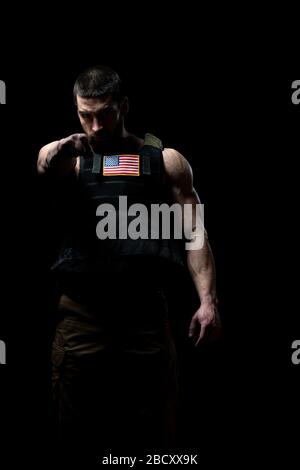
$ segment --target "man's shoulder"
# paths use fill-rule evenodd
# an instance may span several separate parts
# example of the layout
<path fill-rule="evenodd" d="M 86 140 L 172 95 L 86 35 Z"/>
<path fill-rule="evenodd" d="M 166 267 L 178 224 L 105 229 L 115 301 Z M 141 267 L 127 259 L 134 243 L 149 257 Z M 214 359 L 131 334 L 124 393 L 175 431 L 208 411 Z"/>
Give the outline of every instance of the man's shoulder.
<path fill-rule="evenodd" d="M 178 161 L 180 161 L 185 158 L 183 156 L 180 152 L 173 148 L 164 148 L 163 150 L 163 154 L 164 158 L 168 159 L 172 159 Z"/>
<path fill-rule="evenodd" d="M 167 173 L 178 174 L 186 173 L 191 171 L 191 167 L 186 159 L 180 152 L 173 148 L 165 148 L 163 151 L 163 157 L 165 168 L 167 172 Z"/>

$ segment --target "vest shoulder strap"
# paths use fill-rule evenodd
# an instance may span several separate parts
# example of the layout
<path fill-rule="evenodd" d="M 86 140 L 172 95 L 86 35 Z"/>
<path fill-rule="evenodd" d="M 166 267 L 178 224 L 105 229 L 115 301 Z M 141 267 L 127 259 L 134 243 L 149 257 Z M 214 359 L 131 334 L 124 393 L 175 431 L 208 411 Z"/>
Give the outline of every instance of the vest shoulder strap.
<path fill-rule="evenodd" d="M 155 136 L 149 133 L 148 132 L 145 136 L 143 145 L 139 152 L 142 158 L 142 171 L 143 175 L 150 176 L 158 177 L 161 173 L 162 169 L 162 152 L 163 148 L 162 141 Z"/>
<path fill-rule="evenodd" d="M 162 141 L 152 134 L 146 132 L 143 146 L 151 146 L 158 149 L 163 150 L 163 146 Z"/>

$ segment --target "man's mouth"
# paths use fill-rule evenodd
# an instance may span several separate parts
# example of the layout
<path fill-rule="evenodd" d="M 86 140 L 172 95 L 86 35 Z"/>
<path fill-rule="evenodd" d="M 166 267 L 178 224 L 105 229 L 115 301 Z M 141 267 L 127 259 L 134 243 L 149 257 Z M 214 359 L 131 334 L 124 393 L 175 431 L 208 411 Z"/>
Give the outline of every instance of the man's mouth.
<path fill-rule="evenodd" d="M 101 134 L 95 134 L 90 137 L 90 140 L 93 141 L 102 141 L 107 138 L 107 135 L 103 133 Z"/>

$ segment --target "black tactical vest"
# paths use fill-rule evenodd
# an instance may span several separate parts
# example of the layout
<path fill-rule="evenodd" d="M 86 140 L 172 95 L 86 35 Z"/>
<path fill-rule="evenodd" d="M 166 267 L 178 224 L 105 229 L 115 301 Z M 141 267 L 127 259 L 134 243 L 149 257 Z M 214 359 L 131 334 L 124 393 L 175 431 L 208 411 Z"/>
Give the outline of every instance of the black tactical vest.
<path fill-rule="evenodd" d="M 80 157 L 80 171 L 79 178 L 69 194 L 69 203 L 72 207 L 68 213 L 67 234 L 58 259 L 52 269 L 59 273 L 112 273 L 119 272 L 132 261 L 141 260 L 146 270 L 147 262 L 153 266 L 163 264 L 172 267 L 184 267 L 184 240 L 166 239 L 161 238 L 155 239 L 148 238 L 144 239 L 120 238 L 119 225 L 120 196 L 126 196 L 127 207 L 137 204 L 143 204 L 148 210 L 149 217 L 148 230 L 150 235 L 151 222 L 150 217 L 152 204 L 173 204 L 165 180 L 161 141 L 150 134 L 146 134 L 144 143 L 140 150 L 134 154 L 108 155 L 101 155 L 95 154 L 91 160 Z M 99 206 L 104 207 L 103 203 L 109 205 L 116 216 L 116 238 L 99 239 L 96 229 L 101 217 L 96 213 Z M 127 215 L 127 227 L 137 217 Z"/>

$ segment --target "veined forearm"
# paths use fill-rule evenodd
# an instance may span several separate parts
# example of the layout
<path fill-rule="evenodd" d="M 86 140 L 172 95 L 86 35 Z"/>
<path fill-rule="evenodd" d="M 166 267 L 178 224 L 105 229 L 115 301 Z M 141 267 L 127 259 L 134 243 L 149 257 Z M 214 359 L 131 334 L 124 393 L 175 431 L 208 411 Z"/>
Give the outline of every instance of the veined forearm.
<path fill-rule="evenodd" d="M 217 303 L 216 288 L 216 278 L 214 260 L 208 241 L 205 236 L 205 242 L 203 246 L 200 250 L 191 250 L 187 251 L 187 261 L 188 267 L 197 291 L 200 297 L 201 303 Z"/>
<path fill-rule="evenodd" d="M 49 144 L 42 148 L 39 154 L 38 161 L 37 165 L 39 173 L 43 174 L 50 169 L 58 174 L 63 174 L 68 172 L 74 168 L 76 164 L 76 158 L 63 158 L 62 151 L 62 141 L 56 141 Z"/>

